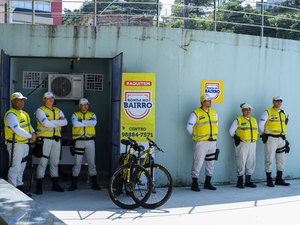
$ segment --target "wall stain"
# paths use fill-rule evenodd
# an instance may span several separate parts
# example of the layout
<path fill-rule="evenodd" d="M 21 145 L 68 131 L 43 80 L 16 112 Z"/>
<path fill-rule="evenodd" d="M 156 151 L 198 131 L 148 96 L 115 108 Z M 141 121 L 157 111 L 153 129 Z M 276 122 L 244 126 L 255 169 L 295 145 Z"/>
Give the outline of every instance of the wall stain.
<path fill-rule="evenodd" d="M 139 40 L 146 41 L 144 40 L 151 39 L 151 38 L 148 34 L 147 36 L 147 32 L 148 28 L 144 27 L 143 27 L 141 39 L 140 37 Z"/>
<path fill-rule="evenodd" d="M 79 28 L 78 26 L 74 26 L 73 31 L 73 52 L 72 54 L 75 58 L 76 56 L 78 51 L 79 41 L 79 32 L 80 34 Z"/>
<path fill-rule="evenodd" d="M 192 40 L 192 31 L 190 30 L 184 30 L 183 28 L 182 33 L 182 38 L 181 42 L 184 43 L 178 46 L 185 51 L 188 51 Z"/>
<path fill-rule="evenodd" d="M 53 56 L 53 50 L 55 49 L 53 45 L 54 39 L 55 41 L 56 33 L 56 26 L 49 26 L 48 29 L 48 48 L 49 56 Z"/>

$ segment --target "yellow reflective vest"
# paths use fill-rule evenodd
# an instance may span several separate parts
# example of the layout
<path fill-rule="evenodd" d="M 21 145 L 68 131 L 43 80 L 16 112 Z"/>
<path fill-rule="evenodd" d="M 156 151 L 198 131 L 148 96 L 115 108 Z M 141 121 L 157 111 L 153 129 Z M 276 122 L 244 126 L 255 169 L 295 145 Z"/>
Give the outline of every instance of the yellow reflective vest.
<path fill-rule="evenodd" d="M 37 137 L 52 137 L 56 136 L 57 137 L 61 137 L 61 127 L 54 127 L 56 128 L 51 127 L 47 127 L 43 126 L 41 122 L 37 119 L 37 133 L 36 131 Z M 45 113 L 46 117 L 49 121 L 54 120 L 59 120 L 60 109 L 56 108 L 58 107 L 53 107 L 52 111 L 50 108 L 49 108 L 45 106 L 41 106 L 40 109 Z"/>
<path fill-rule="evenodd" d="M 194 110 L 194 112 L 197 117 L 196 123 L 193 127 L 193 134 L 192 139 L 195 141 L 199 141 L 216 140 L 217 138 L 218 131 L 217 118 L 217 114 L 215 110 L 210 108 L 207 112 L 200 108 L 198 108 Z"/>
<path fill-rule="evenodd" d="M 257 141 L 258 137 L 258 128 L 257 121 L 254 117 L 250 117 L 249 121 L 248 119 L 247 119 L 243 116 L 239 116 L 238 118 L 237 116 L 238 127 L 236 131 L 236 135 L 240 138 L 242 142 L 253 142 Z"/>
<path fill-rule="evenodd" d="M 283 110 L 281 110 L 278 112 L 273 108 L 269 108 L 267 109 L 268 115 L 268 119 L 266 123 L 265 124 L 264 132 L 265 134 L 278 135 L 285 135 L 286 133 L 286 118 L 285 114 Z"/>
<path fill-rule="evenodd" d="M 5 129 L 4 127 L 5 137 L 5 143 L 12 142 L 13 140 L 13 135 L 15 134 L 15 138 L 14 142 L 19 143 L 24 143 L 24 144 L 29 142 L 28 138 L 20 136 L 13 131 L 9 125 L 6 119 L 7 114 L 12 113 L 16 115 L 18 120 L 19 126 L 29 133 L 31 134 L 32 132 L 31 128 L 30 119 L 29 115 L 24 111 L 20 110 L 17 110 L 13 108 L 11 108 L 11 109 L 7 111 L 4 117 L 5 118 L 4 121 Z"/>
<path fill-rule="evenodd" d="M 72 130 L 72 139 L 74 140 L 80 138 L 91 138 L 95 137 L 95 132 L 96 134 L 95 127 L 93 126 L 91 126 L 75 127 L 73 125 Z M 75 112 L 74 115 L 78 118 L 76 119 L 85 120 L 90 120 L 90 119 L 94 114 L 94 113 L 89 111 L 85 113 L 83 113 L 79 111 L 80 112 Z"/>

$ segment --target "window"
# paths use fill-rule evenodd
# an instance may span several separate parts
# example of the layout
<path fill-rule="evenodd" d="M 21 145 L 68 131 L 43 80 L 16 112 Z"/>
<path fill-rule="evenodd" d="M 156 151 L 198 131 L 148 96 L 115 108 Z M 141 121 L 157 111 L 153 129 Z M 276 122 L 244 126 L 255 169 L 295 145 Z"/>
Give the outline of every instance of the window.
<path fill-rule="evenodd" d="M 35 10 L 38 11 L 51 12 L 51 2 L 39 1 L 35 1 Z M 32 10 L 32 2 L 30 1 L 26 1 L 12 0 L 12 6 L 16 8 L 19 8 Z"/>

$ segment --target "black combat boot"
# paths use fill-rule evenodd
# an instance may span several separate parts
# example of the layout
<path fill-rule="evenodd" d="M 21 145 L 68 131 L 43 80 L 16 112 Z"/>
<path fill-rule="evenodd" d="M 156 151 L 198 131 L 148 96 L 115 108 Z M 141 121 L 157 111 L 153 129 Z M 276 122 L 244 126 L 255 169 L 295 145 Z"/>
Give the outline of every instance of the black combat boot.
<path fill-rule="evenodd" d="M 64 189 L 59 185 L 58 180 L 60 178 L 56 177 L 53 177 L 52 180 L 53 185 L 52 190 L 58 192 L 64 192 Z"/>
<path fill-rule="evenodd" d="M 97 182 L 97 176 L 95 175 L 93 176 L 91 176 L 92 185 L 92 189 L 97 190 L 101 190 L 101 189 Z"/>
<path fill-rule="evenodd" d="M 271 172 L 266 172 L 267 180 L 267 186 L 272 187 L 274 187 L 273 180 L 272 182 Z"/>
<path fill-rule="evenodd" d="M 69 186 L 68 191 L 73 191 L 77 189 L 77 179 L 78 177 L 77 176 L 73 176 L 72 178 L 72 182 L 70 188 Z"/>
<path fill-rule="evenodd" d="M 255 185 L 252 181 L 251 183 L 251 175 L 246 175 L 245 178 L 245 186 L 247 187 L 256 188 L 256 183 Z"/>
<path fill-rule="evenodd" d="M 200 188 L 199 188 L 197 180 L 199 179 L 196 178 L 192 178 L 192 183 L 191 190 L 197 192 L 201 191 L 200 190 Z"/>
<path fill-rule="evenodd" d="M 243 176 L 238 176 L 238 178 L 237 182 L 236 187 L 242 189 L 244 188 L 243 180 Z"/>
<path fill-rule="evenodd" d="M 36 190 L 35 194 L 39 195 L 43 194 L 43 186 L 42 188 L 43 184 L 43 178 L 39 178 L 38 180 L 37 178 Z"/>
<path fill-rule="evenodd" d="M 289 183 L 285 182 L 282 178 L 282 171 L 277 171 L 277 177 L 276 175 L 275 185 L 287 186 L 291 185 Z"/>
<path fill-rule="evenodd" d="M 216 186 L 215 188 L 211 183 L 211 176 L 206 176 L 205 183 L 204 184 L 204 188 L 207 189 L 212 190 L 216 190 Z"/>
<path fill-rule="evenodd" d="M 23 185 L 21 185 L 16 187 L 18 189 L 29 197 L 32 197 L 32 194 L 25 191 L 24 192 Z"/>

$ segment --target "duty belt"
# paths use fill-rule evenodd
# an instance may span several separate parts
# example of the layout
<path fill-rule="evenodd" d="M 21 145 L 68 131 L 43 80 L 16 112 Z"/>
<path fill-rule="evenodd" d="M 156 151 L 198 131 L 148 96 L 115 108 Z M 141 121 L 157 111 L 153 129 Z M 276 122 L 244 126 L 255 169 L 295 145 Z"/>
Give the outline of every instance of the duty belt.
<path fill-rule="evenodd" d="M 88 137 L 90 138 L 86 137 L 81 137 L 83 138 L 79 138 L 75 139 L 75 141 L 78 140 L 85 140 L 86 141 L 91 140 L 95 140 L 95 137 Z"/>
<path fill-rule="evenodd" d="M 19 142 L 6 139 L 7 142 L 9 143 L 13 143 L 24 144 L 28 144 L 29 142 L 30 141 L 24 142 Z"/>
<path fill-rule="evenodd" d="M 272 137 L 277 138 L 281 137 L 284 141 L 286 139 L 285 135 L 276 135 L 270 134 L 266 134 L 266 135 Z"/>
<path fill-rule="evenodd" d="M 55 140 L 57 143 L 61 138 L 62 137 L 54 136 L 52 137 L 40 137 L 38 138 L 46 139 Z"/>
<path fill-rule="evenodd" d="M 207 141 L 215 141 L 217 140 L 210 137 Z"/>

